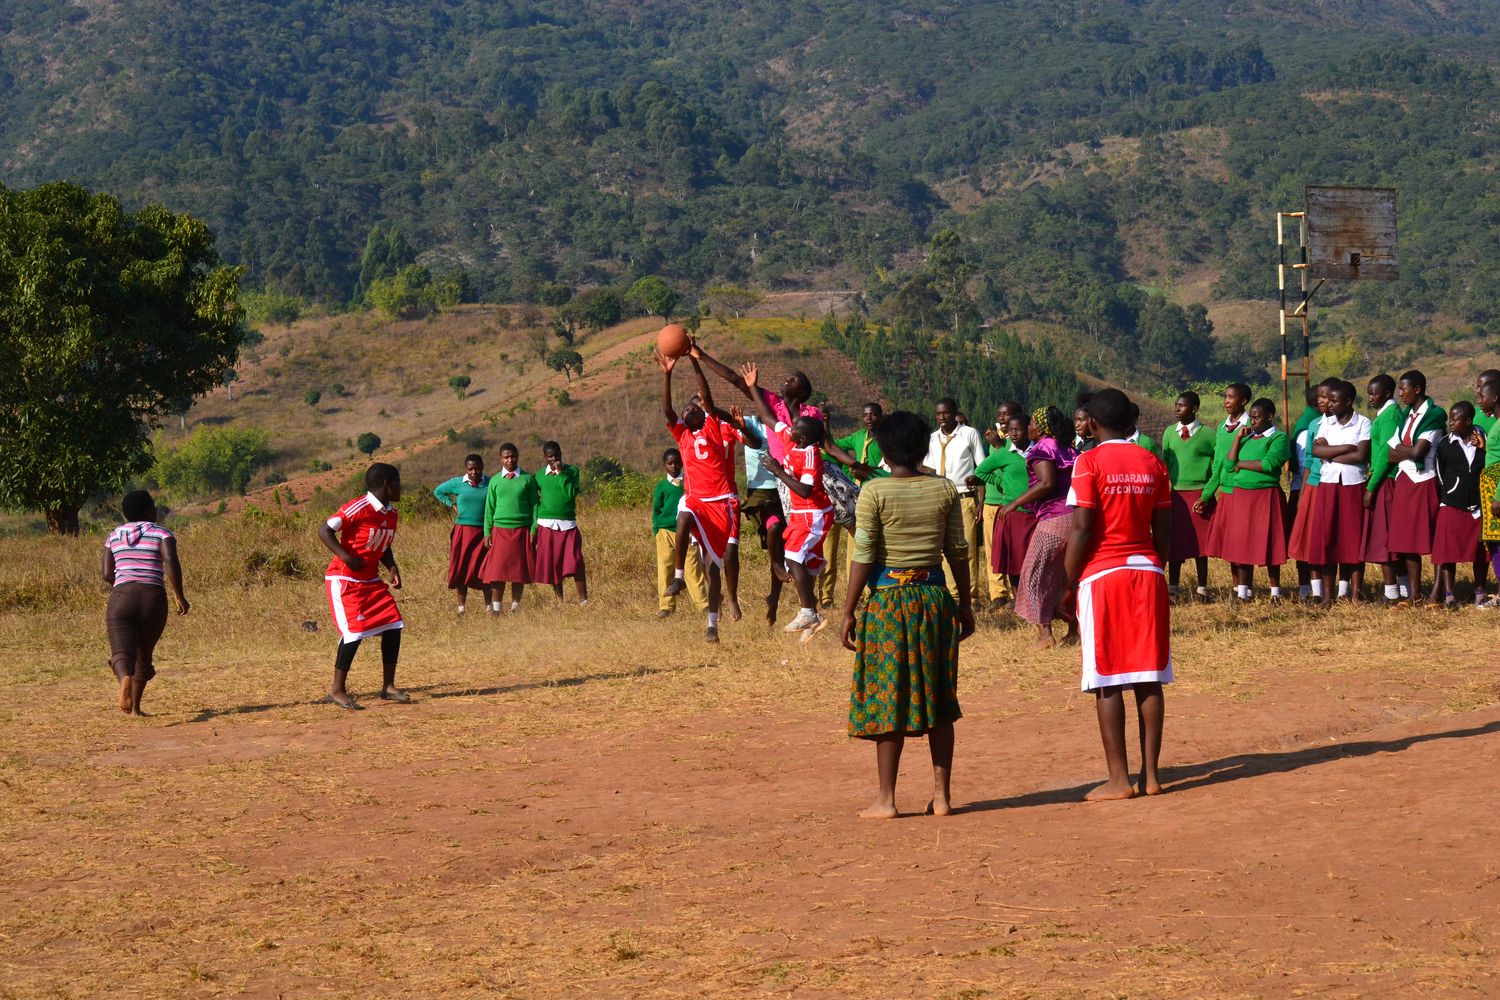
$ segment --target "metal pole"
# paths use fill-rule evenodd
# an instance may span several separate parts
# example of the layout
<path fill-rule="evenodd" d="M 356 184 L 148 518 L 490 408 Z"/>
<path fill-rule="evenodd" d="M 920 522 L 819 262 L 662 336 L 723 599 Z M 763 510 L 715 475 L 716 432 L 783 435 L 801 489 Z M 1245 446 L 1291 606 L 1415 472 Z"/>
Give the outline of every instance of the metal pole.
<path fill-rule="evenodd" d="M 1283 391 L 1283 422 L 1287 419 L 1289 403 L 1286 313 L 1285 251 L 1284 226 L 1285 213 L 1278 212 L 1276 216 L 1278 257 L 1277 272 L 1277 279 L 1279 295 L 1279 325 L 1281 352 L 1281 383 Z"/>

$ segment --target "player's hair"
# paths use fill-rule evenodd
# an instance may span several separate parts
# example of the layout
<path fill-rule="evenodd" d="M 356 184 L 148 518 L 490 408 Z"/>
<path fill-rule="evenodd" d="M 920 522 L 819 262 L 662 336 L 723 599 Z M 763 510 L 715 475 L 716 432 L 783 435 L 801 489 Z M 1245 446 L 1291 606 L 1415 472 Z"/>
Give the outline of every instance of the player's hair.
<path fill-rule="evenodd" d="M 796 423 L 808 444 L 821 446 L 824 439 L 824 426 L 821 421 L 804 416 L 797 418 Z"/>
<path fill-rule="evenodd" d="M 1480 382 L 1479 387 L 1481 394 L 1488 390 L 1500 395 L 1500 378 L 1494 379 L 1485 379 Z"/>
<path fill-rule="evenodd" d="M 877 417 L 883 415 L 884 411 L 880 402 L 871 400 L 864 403 L 861 408 L 861 412 L 868 410 L 872 410 L 876 413 Z"/>
<path fill-rule="evenodd" d="M 1318 394 L 1320 389 L 1324 388 L 1322 383 L 1310 384 L 1305 388 L 1304 397 L 1306 405 L 1310 407 L 1316 405 Z"/>
<path fill-rule="evenodd" d="M 1486 369 L 1477 375 L 1477 381 L 1481 383 L 1493 381 L 1500 381 L 1500 369 Z"/>
<path fill-rule="evenodd" d="M 562 455 L 562 450 L 559 443 L 554 440 L 549 440 L 544 442 L 541 449 L 544 456 L 555 453 L 560 458 Z"/>
<path fill-rule="evenodd" d="M 1352 401 L 1356 399 L 1356 390 L 1352 383 L 1341 379 L 1332 379 L 1332 383 L 1329 387 L 1330 391 L 1336 393 L 1342 397 L 1346 397 Z"/>
<path fill-rule="evenodd" d="M 1340 381 L 1339 377 L 1329 376 L 1318 383 L 1318 386 L 1325 389 L 1331 389 L 1337 386 Z"/>
<path fill-rule="evenodd" d="M 1276 407 L 1273 401 L 1266 397 L 1260 397 L 1250 404 L 1250 409 L 1259 408 L 1266 412 L 1268 416 L 1273 417 L 1276 415 Z"/>
<path fill-rule="evenodd" d="M 498 453 L 502 455 L 508 451 L 514 453 L 519 457 L 519 449 L 513 442 L 504 442 L 498 450 Z"/>
<path fill-rule="evenodd" d="M 1198 393 L 1190 389 L 1179 394 L 1178 398 L 1187 401 L 1192 408 L 1196 410 L 1201 407 L 1201 400 Z"/>
<path fill-rule="evenodd" d="M 1232 382 L 1226 386 L 1226 391 L 1232 391 L 1241 399 L 1248 402 L 1251 398 L 1252 394 L 1250 387 L 1245 382 Z"/>
<path fill-rule="evenodd" d="M 482 466 L 484 462 L 482 455 L 475 453 L 470 453 L 464 457 L 464 464 L 466 465 L 470 462 L 477 462 Z"/>
<path fill-rule="evenodd" d="M 890 464 L 915 469 L 920 465 L 926 453 L 931 435 L 931 427 L 920 415 L 905 410 L 898 410 L 884 416 L 874 429 L 876 439 L 884 457 Z"/>
<path fill-rule="evenodd" d="M 1122 391 L 1111 387 L 1093 393 L 1086 407 L 1089 416 L 1101 427 L 1111 432 L 1122 433 L 1130 426 L 1136 411 L 1135 406 Z"/>
<path fill-rule="evenodd" d="M 805 391 L 808 398 L 810 398 L 813 388 L 811 381 L 805 372 L 798 370 L 789 373 L 789 378 L 800 382 L 801 386 Z"/>
<path fill-rule="evenodd" d="M 145 490 L 136 490 L 124 495 L 121 504 L 122 513 L 128 521 L 134 522 L 148 520 L 155 508 L 155 503 L 150 493 Z"/>
<path fill-rule="evenodd" d="M 959 406 L 956 400 L 952 397 L 941 397 L 934 404 L 934 410 L 945 406 L 951 410 L 956 414 L 959 412 Z"/>
<path fill-rule="evenodd" d="M 1418 370 L 1409 370 L 1401 375 L 1399 381 L 1414 385 L 1425 395 L 1427 382 L 1424 374 Z"/>
<path fill-rule="evenodd" d="M 398 468 L 390 463 L 377 462 L 369 466 L 365 474 L 365 485 L 367 489 L 373 491 L 393 482 L 400 482 L 400 476 Z"/>
<path fill-rule="evenodd" d="M 1394 378 L 1387 373 L 1382 372 L 1370 379 L 1369 385 L 1378 387 L 1383 394 L 1389 396 L 1394 394 L 1396 386 L 1396 382 Z"/>
<path fill-rule="evenodd" d="M 1475 416 L 1475 408 L 1472 403 L 1465 401 L 1458 401 L 1451 406 L 1450 411 L 1456 413 L 1466 420 L 1472 421 Z"/>
<path fill-rule="evenodd" d="M 996 410 L 1009 408 L 1013 414 L 1025 415 L 1025 410 L 1023 404 L 1015 399 L 1002 401 Z"/>
<path fill-rule="evenodd" d="M 670 458 L 675 456 L 681 464 L 682 458 L 679 448 L 666 448 L 662 453 L 660 460 L 664 463 Z"/>
<path fill-rule="evenodd" d="M 1029 428 L 1030 418 L 1023 412 L 1015 412 L 1010 417 L 1008 423 L 1019 421 L 1022 423 L 1023 428 Z"/>

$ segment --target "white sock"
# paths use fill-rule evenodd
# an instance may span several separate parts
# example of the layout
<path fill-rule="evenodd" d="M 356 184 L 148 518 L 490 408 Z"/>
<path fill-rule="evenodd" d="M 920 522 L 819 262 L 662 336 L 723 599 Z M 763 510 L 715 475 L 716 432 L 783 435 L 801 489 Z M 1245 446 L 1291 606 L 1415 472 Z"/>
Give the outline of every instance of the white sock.
<path fill-rule="evenodd" d="M 1402 598 L 1408 598 L 1411 596 L 1410 585 L 1410 580 L 1408 576 L 1398 574 L 1397 581 L 1398 581 L 1399 595 Z"/>
<path fill-rule="evenodd" d="M 457 613 L 461 614 L 465 613 L 467 607 L 463 604 L 459 604 L 457 607 Z"/>
<path fill-rule="evenodd" d="M 1310 593 L 1312 597 L 1320 598 L 1324 596 L 1323 580 L 1319 579 L 1311 580 L 1310 587 Z"/>
<path fill-rule="evenodd" d="M 1305 599 L 1311 595 L 1311 588 L 1309 584 L 1303 584 L 1298 586 L 1298 596 Z"/>
<path fill-rule="evenodd" d="M 1280 586 L 1272 586 L 1270 589 L 1270 596 L 1273 598 L 1280 598 L 1282 594 Z"/>
<path fill-rule="evenodd" d="M 1395 584 L 1384 585 L 1384 595 L 1387 600 L 1399 600 L 1401 593 L 1399 586 Z"/>
<path fill-rule="evenodd" d="M 801 608 L 799 613 L 804 616 L 811 617 L 816 616 L 816 609 L 808 607 Z"/>
<path fill-rule="evenodd" d="M 684 569 L 677 569 L 673 572 L 676 579 L 684 579 Z"/>
<path fill-rule="evenodd" d="M 1208 587 L 1200 585 L 1195 588 L 1195 594 L 1202 596 L 1208 596 Z"/>
<path fill-rule="evenodd" d="M 589 604 L 588 598 L 584 598 L 579 601 L 579 607 L 587 607 Z"/>
<path fill-rule="evenodd" d="M 1235 592 L 1237 598 L 1244 600 L 1249 600 L 1251 596 L 1251 588 L 1246 585 L 1236 585 Z"/>
<path fill-rule="evenodd" d="M 492 611 L 496 612 L 500 612 L 502 609 L 502 602 L 497 600 L 492 602 L 490 606 Z"/>
<path fill-rule="evenodd" d="M 516 611 L 520 609 L 520 605 L 518 601 L 513 600 L 509 607 L 511 611 Z M 497 611 L 498 609 L 498 603 L 497 605 Z"/>
<path fill-rule="evenodd" d="M 719 622 L 720 614 L 717 612 L 710 612 L 707 614 L 708 626 L 710 628 L 717 628 Z"/>
<path fill-rule="evenodd" d="M 1349 580 L 1339 580 L 1337 586 L 1337 596 L 1340 598 L 1347 598 L 1349 595 Z"/>

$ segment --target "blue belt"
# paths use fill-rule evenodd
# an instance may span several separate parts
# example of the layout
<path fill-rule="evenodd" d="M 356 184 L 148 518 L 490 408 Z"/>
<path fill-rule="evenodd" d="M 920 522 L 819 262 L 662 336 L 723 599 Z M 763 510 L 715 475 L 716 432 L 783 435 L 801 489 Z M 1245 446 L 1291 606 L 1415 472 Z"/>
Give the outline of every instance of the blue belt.
<path fill-rule="evenodd" d="M 946 576 L 941 568 L 932 569 L 926 568 L 901 568 L 879 567 L 878 573 L 872 573 L 869 587 L 872 591 L 892 587 L 912 585 L 929 585 L 946 587 Z"/>

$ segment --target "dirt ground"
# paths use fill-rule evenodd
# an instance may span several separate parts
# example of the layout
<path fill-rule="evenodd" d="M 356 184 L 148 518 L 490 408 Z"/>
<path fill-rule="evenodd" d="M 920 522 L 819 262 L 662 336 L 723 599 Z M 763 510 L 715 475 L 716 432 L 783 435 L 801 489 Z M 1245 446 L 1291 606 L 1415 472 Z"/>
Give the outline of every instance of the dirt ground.
<path fill-rule="evenodd" d="M 1077 652 L 1029 653 L 1027 634 L 988 617 L 964 649 L 953 817 L 922 817 L 931 775 L 921 739 L 907 744 L 896 821 L 855 817 L 874 792 L 873 750 L 844 736 L 850 659 L 828 634 L 806 647 L 751 623 L 725 626 L 725 644 L 708 648 L 698 638 L 702 620 L 684 612 L 662 623 L 634 569 L 597 552 L 596 597 L 587 611 L 533 597 L 519 618 L 455 620 L 437 574 L 438 526 L 411 529 L 402 675 L 417 701 L 399 707 L 373 699 L 376 650 L 362 650 L 350 683 L 369 708 L 360 714 L 321 705 L 332 640 L 318 580 L 252 588 L 214 566 L 193 590 L 194 534 L 183 536 L 193 613 L 172 621 L 149 696 L 150 719 L 121 718 L 113 709 L 99 634 L 102 598 L 79 591 L 46 608 L 0 603 L 0 651 L 9 695 L 0 715 L 0 996 L 1415 996 L 1500 993 L 1500 860 L 1494 850 L 1500 682 L 1493 619 L 1349 610 L 1188 608 L 1176 617 L 1179 683 L 1169 690 L 1164 796 L 1121 803 L 1083 804 L 1082 793 L 1103 777 L 1091 701 L 1077 691 Z M 90 553 L 57 548 L 51 564 L 82 567 Z M 595 540 L 623 537 L 627 523 L 596 523 Z"/>

